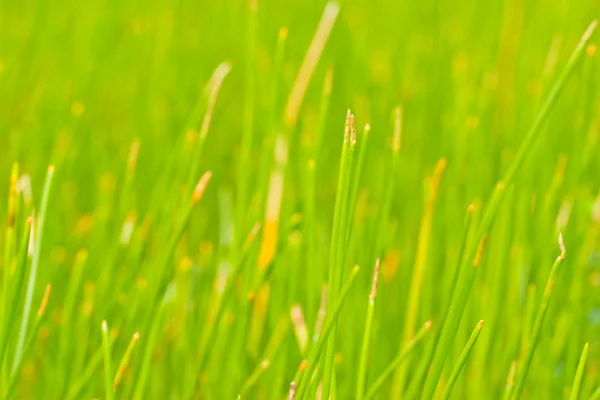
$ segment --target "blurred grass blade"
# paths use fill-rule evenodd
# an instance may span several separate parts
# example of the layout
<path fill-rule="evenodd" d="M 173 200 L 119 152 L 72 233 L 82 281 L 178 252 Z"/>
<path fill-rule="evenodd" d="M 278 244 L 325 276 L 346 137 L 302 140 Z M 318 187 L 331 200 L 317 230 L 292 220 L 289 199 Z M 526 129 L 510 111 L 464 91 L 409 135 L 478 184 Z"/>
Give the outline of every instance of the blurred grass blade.
<path fill-rule="evenodd" d="M 476 231 L 475 239 L 481 241 L 488 234 L 499 206 L 504 196 L 505 188 L 511 184 L 517 171 L 524 159 L 530 152 L 535 140 L 539 135 L 543 123 L 547 118 L 551 109 L 584 52 L 586 45 L 597 26 L 597 21 L 594 20 L 583 35 L 538 113 L 530 129 L 526 135 L 515 158 L 505 174 L 502 180 L 496 187 L 486 208 Z M 468 267 L 468 262 L 476 257 L 477 251 L 472 245 L 461 265 L 459 282 L 456 293 L 452 297 L 449 311 L 443 323 L 438 344 L 422 397 L 425 400 L 429 400 L 433 397 L 449 351 L 453 336 L 461 320 L 473 284 L 477 269 Z"/>
<path fill-rule="evenodd" d="M 30 353 L 38 335 L 40 327 L 44 319 L 50 296 L 52 286 L 47 283 L 43 296 L 28 337 L 23 348 L 23 356 L 19 359 L 19 363 L 14 367 L 10 375 L 4 399 L 10 399 L 13 394 L 19 374 L 20 374 L 23 362 Z"/>
<path fill-rule="evenodd" d="M 338 315 L 351 288 L 359 271 L 359 266 L 354 266 L 349 277 L 345 283 L 336 302 L 328 312 L 323 329 L 317 341 L 309 351 L 306 362 L 303 362 L 296 372 L 293 382 L 297 382 L 298 387 L 297 394 L 297 399 L 302 399 L 307 390 L 315 368 L 326 341 L 333 330 L 333 328 L 337 322 Z"/>
<path fill-rule="evenodd" d="M 32 217 L 27 219 L 24 229 L 23 236 L 19 252 L 17 265 L 15 269 L 15 276 L 11 279 L 7 291 L 10 287 L 10 296 L 7 294 L 8 303 L 2 319 L 2 328 L 0 340 L 0 362 L 3 371 L 5 366 L 4 364 L 8 341 L 13 330 L 13 325 L 17 309 L 19 304 L 18 300 L 22 291 L 25 274 L 28 255 L 28 248 L 30 240 Z"/>
<path fill-rule="evenodd" d="M 359 365 L 356 394 L 356 399 L 361 400 L 364 396 L 364 392 L 367 373 L 367 367 L 369 352 L 369 345 L 371 333 L 372 323 L 374 312 L 377 289 L 379 269 L 380 260 L 377 258 L 375 265 L 373 276 L 372 285 L 367 308 L 367 313 L 363 338 L 362 347 Z"/>
<path fill-rule="evenodd" d="M 35 235 L 34 240 L 34 246 L 32 262 L 28 280 L 24 306 L 19 333 L 18 341 L 13 361 L 13 366 L 12 370 L 15 371 L 16 367 L 20 364 L 23 356 L 23 348 L 28 331 L 28 327 L 35 288 L 38 268 L 40 263 L 41 255 L 41 249 L 43 241 L 44 227 L 49 199 L 51 189 L 55 170 L 52 164 L 48 168 L 42 196 L 40 212 L 36 220 L 33 221 Z"/>

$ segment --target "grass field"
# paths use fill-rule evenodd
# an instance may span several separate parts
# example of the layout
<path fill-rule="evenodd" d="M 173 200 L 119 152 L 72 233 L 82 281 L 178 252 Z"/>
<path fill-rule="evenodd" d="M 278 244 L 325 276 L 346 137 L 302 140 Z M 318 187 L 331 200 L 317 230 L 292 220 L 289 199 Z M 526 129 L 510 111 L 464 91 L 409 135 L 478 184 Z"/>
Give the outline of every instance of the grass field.
<path fill-rule="evenodd" d="M 3 1 L 0 11 L 0 399 L 388 399 L 600 399 L 600 70 L 594 33 L 600 6 L 595 0 L 340 1 L 264 0 L 190 1 Z"/>

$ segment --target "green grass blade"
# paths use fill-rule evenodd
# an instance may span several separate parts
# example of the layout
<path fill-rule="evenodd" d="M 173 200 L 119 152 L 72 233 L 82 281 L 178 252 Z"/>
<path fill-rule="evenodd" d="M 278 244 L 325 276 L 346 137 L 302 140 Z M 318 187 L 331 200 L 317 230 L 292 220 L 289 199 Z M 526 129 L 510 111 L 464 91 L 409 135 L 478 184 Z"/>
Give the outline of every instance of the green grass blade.
<path fill-rule="evenodd" d="M 140 336 L 139 332 L 133 333 L 133 335 L 119 364 L 112 384 L 113 390 L 115 393 L 123 378 L 125 371 L 129 365 L 133 351 L 136 345 L 139 340 Z"/>
<path fill-rule="evenodd" d="M 15 275 L 10 282 L 10 296 L 7 295 L 8 302 L 6 310 L 2 320 L 2 330 L 0 338 L 0 363 L 4 369 L 4 363 L 8 340 L 13 331 L 12 329 L 18 305 L 18 301 L 23 285 L 24 280 L 28 255 L 28 248 L 30 240 L 32 218 L 28 218 L 26 222 L 24 230 L 18 257 L 18 263 L 15 270 Z"/>
<path fill-rule="evenodd" d="M 237 243 L 241 243 L 243 233 L 245 232 L 245 223 L 247 218 L 248 198 L 248 194 L 252 170 L 251 165 L 251 153 L 253 141 L 254 127 L 256 80 L 255 74 L 256 58 L 256 34 L 258 7 L 258 0 L 249 0 L 248 5 L 246 35 L 246 47 L 244 76 L 245 90 L 244 94 L 243 121 L 243 130 L 241 144 L 240 156 L 238 168 L 238 188 L 237 211 L 235 225 L 235 235 Z"/>
<path fill-rule="evenodd" d="M 359 271 L 359 267 L 355 266 L 352 270 L 350 275 L 340 293 L 335 303 L 328 313 L 321 333 L 318 339 L 314 345 L 309 351 L 306 363 L 301 364 L 301 368 L 297 370 L 292 382 L 297 382 L 297 398 L 302 399 L 308 388 L 313 373 L 326 341 L 332 332 L 337 320 L 339 313 Z"/>
<path fill-rule="evenodd" d="M 441 397 L 442 400 L 448 400 L 458 377 L 461 371 L 465 364 L 467 359 L 479 336 L 481 330 L 483 326 L 484 321 L 482 320 L 477 324 L 460 356 L 458 361 L 453 370 L 451 374 L 447 384 Z"/>
<path fill-rule="evenodd" d="M 584 373 L 586 366 L 586 360 L 587 362 L 589 344 L 587 342 L 583 349 L 579 362 L 573 384 L 569 400 L 578 400 L 580 396 L 580 391 L 582 383 L 584 377 Z"/>
<path fill-rule="evenodd" d="M 348 212 L 349 195 L 353 164 L 353 155 L 356 143 L 356 128 L 354 116 L 348 112 L 346 122 L 340 167 L 338 186 L 336 198 L 330 255 L 330 263 L 328 279 L 329 295 L 328 304 L 333 304 L 337 301 L 337 297 L 340 290 L 343 267 L 347 249 L 347 240 L 346 231 L 349 217 Z M 332 333 L 329 337 L 325 352 L 325 361 L 323 375 L 323 397 L 328 398 L 332 380 L 336 333 L 336 324 L 334 324 Z"/>
<path fill-rule="evenodd" d="M 113 378 L 112 359 L 109 332 L 108 326 L 106 320 L 103 320 L 101 325 L 102 337 L 102 344 L 104 356 L 104 381 L 106 400 L 114 400 Z"/>
<path fill-rule="evenodd" d="M 31 269 L 30 269 L 23 313 L 20 327 L 18 340 L 13 362 L 13 366 L 12 370 L 15 371 L 16 366 L 20 363 L 23 356 L 23 348 L 27 334 L 36 282 L 38 269 L 41 257 L 41 247 L 43 242 L 44 228 L 49 198 L 53 180 L 55 169 L 53 165 L 48 167 L 42 198 L 40 212 L 36 220 L 33 221 L 34 227 L 34 245 Z"/>
<path fill-rule="evenodd" d="M 562 235 L 559 235 L 559 242 L 561 253 L 556 259 L 551 269 L 542 298 L 540 306 L 538 309 L 531 333 L 527 350 L 522 361 L 519 366 L 513 390 L 510 399 L 520 399 L 522 394 L 531 363 L 538 343 L 538 340 L 549 303 L 553 293 L 559 268 L 565 257 L 565 250 L 563 242 Z"/>
<path fill-rule="evenodd" d="M 379 267 L 380 262 L 377 258 L 375 265 L 373 276 L 371 291 L 369 295 L 367 310 L 367 315 L 365 323 L 365 328 L 363 338 L 362 347 L 359 365 L 356 394 L 356 399 L 360 400 L 364 397 L 364 393 L 367 374 L 367 365 L 368 361 L 370 337 L 375 306 L 375 301 L 377 290 Z"/>
<path fill-rule="evenodd" d="M 36 340 L 41 324 L 44 319 L 50 296 L 52 285 L 47 284 L 37 313 L 27 339 L 23 348 L 23 356 L 19 359 L 19 363 L 14 367 L 10 375 L 7 385 L 6 393 L 3 397 L 4 400 L 11 398 L 16 387 L 17 379 L 21 371 L 21 368 L 25 359 L 30 353 Z"/>
<path fill-rule="evenodd" d="M 403 351 L 394 358 L 387 367 L 374 382 L 364 397 L 365 400 L 371 399 L 376 395 L 378 391 L 386 381 L 386 380 L 390 378 L 394 372 L 411 353 L 420 342 L 424 336 L 431 328 L 431 322 L 427 321 L 421 329 L 420 329 L 406 346 Z"/>
<path fill-rule="evenodd" d="M 551 109 L 584 52 L 585 47 L 597 25 L 597 21 L 593 21 L 584 34 L 572 54 L 537 115 L 532 126 L 526 135 L 515 158 L 505 174 L 502 180 L 496 187 L 476 231 L 476 239 L 481 241 L 488 234 L 499 206 L 504 196 L 506 186 L 511 184 L 518 169 L 526 156 L 530 151 L 535 140 L 539 135 L 543 123 L 547 118 Z M 471 248 L 461 267 L 459 282 L 456 293 L 452 297 L 449 312 L 442 326 L 437 350 L 434 356 L 430 373 L 426 382 L 422 398 L 428 400 L 432 398 L 436 389 L 447 357 L 449 352 L 452 339 L 462 317 L 474 280 L 477 269 L 469 268 L 468 263 L 476 253 L 475 248 Z"/>

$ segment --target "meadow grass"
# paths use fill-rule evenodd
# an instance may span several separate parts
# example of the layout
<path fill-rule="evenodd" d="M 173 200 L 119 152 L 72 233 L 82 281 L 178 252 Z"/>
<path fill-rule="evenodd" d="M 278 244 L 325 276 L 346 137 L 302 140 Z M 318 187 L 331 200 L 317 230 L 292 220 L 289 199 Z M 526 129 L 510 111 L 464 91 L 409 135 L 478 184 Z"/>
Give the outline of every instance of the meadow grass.
<path fill-rule="evenodd" d="M 0 398 L 5 399 L 380 399 L 600 399 L 600 188 L 598 66 L 594 34 L 600 9 L 598 2 L 507 0 L 442 2 L 290 1 L 237 0 L 218 2 L 59 2 L 51 6 L 36 0 L 4 3 L 0 15 L 0 183 L 1 290 L 0 299 Z"/>

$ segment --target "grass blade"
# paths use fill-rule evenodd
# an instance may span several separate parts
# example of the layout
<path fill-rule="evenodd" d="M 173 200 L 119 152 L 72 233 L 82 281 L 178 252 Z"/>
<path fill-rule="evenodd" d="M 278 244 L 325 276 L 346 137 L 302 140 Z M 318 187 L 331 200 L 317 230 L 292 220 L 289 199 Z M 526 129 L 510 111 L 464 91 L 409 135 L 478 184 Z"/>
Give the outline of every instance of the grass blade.
<path fill-rule="evenodd" d="M 332 332 L 337 320 L 339 313 L 359 271 L 359 267 L 355 266 L 341 291 L 340 295 L 334 305 L 328 313 L 321 333 L 317 341 L 309 351 L 308 356 L 305 363 L 303 362 L 294 377 L 293 382 L 297 382 L 298 387 L 297 392 L 298 399 L 302 399 L 310 383 L 311 378 L 324 345 L 329 336 Z"/>
<path fill-rule="evenodd" d="M 364 397 L 365 400 L 373 398 L 384 383 L 393 374 L 396 369 L 411 353 L 424 336 L 431 328 L 431 322 L 427 321 L 406 346 L 402 352 L 396 356 L 382 373 L 374 382 Z"/>
<path fill-rule="evenodd" d="M 24 230 L 18 257 L 18 263 L 15 271 L 15 275 L 12 281 L 11 295 L 6 297 L 10 301 L 6 304 L 7 308 L 3 316 L 1 337 L 0 338 L 0 362 L 2 365 L 2 369 L 4 369 L 4 357 L 6 353 L 8 340 L 12 331 L 12 327 L 14 322 L 15 313 L 18 306 L 18 299 L 21 292 L 25 276 L 28 253 L 28 248 L 30 240 L 32 218 L 28 218 Z"/>
<path fill-rule="evenodd" d="M 441 397 L 442 400 L 446 400 L 449 398 L 455 383 L 467 359 L 479 336 L 481 330 L 485 321 L 481 320 L 476 326 L 469 339 L 463 351 L 460 356 L 458 361 L 453 370 L 451 374 L 445 389 Z"/>
<path fill-rule="evenodd" d="M 537 312 L 533 327 L 531 333 L 527 351 L 518 370 L 513 390 L 510 399 L 520 399 L 529 370 L 538 342 L 539 335 L 554 288 L 556 282 L 556 278 L 559 267 L 565 257 L 565 248 L 563 242 L 562 235 L 559 235 L 559 245 L 562 253 L 557 257 L 551 269 L 543 295 L 540 306 Z"/>
<path fill-rule="evenodd" d="M 364 391 L 367 373 L 367 364 L 372 323 L 374 312 L 377 289 L 380 259 L 377 259 L 375 265 L 373 276 L 372 285 L 368 303 L 366 320 L 361 353 L 357 383 L 356 395 L 356 399 L 361 400 L 364 395 Z"/>
<path fill-rule="evenodd" d="M 109 400 L 114 400 L 113 377 L 112 365 L 111 346 L 110 341 L 109 332 L 106 320 L 103 320 L 101 325 L 102 335 L 102 344 L 104 356 L 104 379 L 106 399 Z"/>
<path fill-rule="evenodd" d="M 496 187 L 477 229 L 475 238 L 481 241 L 488 233 L 504 195 L 506 187 L 512 183 L 515 175 L 539 134 L 543 123 L 547 118 L 551 109 L 584 52 L 586 44 L 591 37 L 597 25 L 597 21 L 594 20 L 583 35 L 542 106 L 524 139 L 515 158 L 505 174 L 502 180 Z M 457 292 L 452 296 L 449 312 L 443 323 L 437 349 L 432 364 L 429 376 L 426 382 L 422 398 L 428 400 L 433 397 L 448 354 L 453 336 L 459 324 L 471 290 L 477 270 L 469 267 L 468 263 L 476 253 L 475 249 L 471 248 L 462 264 Z"/>
<path fill-rule="evenodd" d="M 125 352 L 121 361 L 118 366 L 113 382 L 112 386 L 115 393 L 123 378 L 125 372 L 129 364 L 135 346 L 139 340 L 140 336 L 139 332 L 135 332 Z"/>
<path fill-rule="evenodd" d="M 588 353 L 589 344 L 587 342 L 583 349 L 577 369 L 569 400 L 578 400 L 580 396 L 580 390 L 584 375 Z"/>
<path fill-rule="evenodd" d="M 340 289 L 347 244 L 346 230 L 348 227 L 348 207 L 350 184 L 352 174 L 353 160 L 353 155 L 356 143 L 356 127 L 354 117 L 348 109 L 346 120 L 340 167 L 335 205 L 330 254 L 330 260 L 328 280 L 328 304 L 335 304 Z M 335 347 L 336 324 L 334 324 L 332 334 L 329 338 L 326 348 L 324 369 L 323 374 L 323 398 L 328 398 L 333 374 L 333 362 Z"/>
<path fill-rule="evenodd" d="M 23 348 L 28 331 L 27 327 L 29 322 L 38 269 L 40 262 L 42 241 L 44 232 L 44 227 L 48 203 L 55 169 L 51 164 L 48 168 L 43 190 L 41 206 L 37 221 L 33 221 L 35 234 L 34 241 L 34 248 L 31 268 L 30 270 L 24 307 L 19 333 L 18 341 L 16 351 L 14 357 L 12 370 L 14 372 L 17 365 L 20 364 L 23 353 Z"/>

